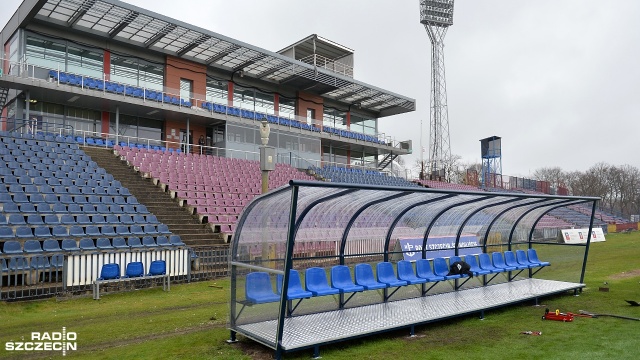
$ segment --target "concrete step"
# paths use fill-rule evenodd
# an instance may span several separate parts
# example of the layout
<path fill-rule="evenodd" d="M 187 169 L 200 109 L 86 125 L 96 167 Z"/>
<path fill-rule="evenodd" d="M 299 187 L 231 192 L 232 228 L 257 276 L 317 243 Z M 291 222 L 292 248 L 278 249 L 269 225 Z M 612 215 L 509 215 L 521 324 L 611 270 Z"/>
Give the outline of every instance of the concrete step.
<path fill-rule="evenodd" d="M 207 245 L 224 244 L 228 239 L 228 235 L 214 233 L 209 225 L 200 223 L 199 219 L 180 206 L 176 200 L 172 199 L 168 192 L 163 191 L 159 186 L 155 186 L 150 179 L 144 178 L 125 162 L 118 159 L 110 150 L 92 147 L 83 147 L 84 151 L 101 167 L 102 167 L 131 192 L 131 194 L 163 223 L 167 225 L 172 233 L 180 235 L 183 241 L 189 245 Z"/>

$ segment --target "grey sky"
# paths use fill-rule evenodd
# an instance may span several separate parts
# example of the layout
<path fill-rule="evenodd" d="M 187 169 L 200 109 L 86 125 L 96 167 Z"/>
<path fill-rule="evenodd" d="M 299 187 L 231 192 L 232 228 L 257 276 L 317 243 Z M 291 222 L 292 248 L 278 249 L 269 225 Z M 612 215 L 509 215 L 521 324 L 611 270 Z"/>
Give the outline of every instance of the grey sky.
<path fill-rule="evenodd" d="M 461 155 L 465 162 L 479 161 L 479 139 L 494 135 L 503 137 L 503 171 L 504 175 L 527 176 L 540 166 L 559 166 L 567 170 L 583 170 L 600 161 L 639 166 L 640 134 L 640 70 L 638 64 L 640 52 L 640 0 L 548 0 L 526 1 L 502 0 L 458 0 L 455 5 L 454 24 L 449 30 L 445 42 L 445 56 L 452 153 Z M 426 32 L 419 22 L 418 0 L 327 0 L 320 2 L 293 0 L 201 0 L 129 0 L 127 2 L 266 49 L 276 51 L 310 34 L 315 33 L 355 50 L 355 77 L 359 80 L 416 99 L 417 112 L 381 119 L 379 128 L 400 140 L 413 139 L 415 153 L 406 160 L 411 162 L 420 156 L 420 120 L 424 120 L 423 135 L 424 148 L 428 142 L 430 74 L 430 45 Z M 4 0 L 0 23 L 4 25 L 21 1 Z"/>

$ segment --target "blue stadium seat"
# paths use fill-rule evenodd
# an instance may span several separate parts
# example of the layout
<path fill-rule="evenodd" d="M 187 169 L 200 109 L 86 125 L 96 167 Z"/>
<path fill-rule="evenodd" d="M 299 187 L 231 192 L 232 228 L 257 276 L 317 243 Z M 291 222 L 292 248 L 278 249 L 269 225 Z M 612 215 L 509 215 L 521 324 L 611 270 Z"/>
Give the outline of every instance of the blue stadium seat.
<path fill-rule="evenodd" d="M 428 259 L 417 259 L 416 262 L 416 273 L 418 277 L 426 279 L 429 282 L 434 282 L 441 281 L 445 280 L 445 277 L 437 275 L 434 273 L 432 268 L 431 263 Z"/>
<path fill-rule="evenodd" d="M 9 259 L 8 266 L 9 270 L 14 271 L 20 271 L 29 270 L 29 266 L 27 257 L 21 256 L 14 256 Z"/>
<path fill-rule="evenodd" d="M 427 280 L 423 278 L 417 277 L 412 265 L 410 261 L 402 260 L 397 263 L 397 271 L 399 279 L 405 281 L 409 284 L 418 284 L 425 283 Z"/>
<path fill-rule="evenodd" d="M 57 215 L 53 214 L 46 214 L 44 218 L 44 223 L 51 226 L 60 224 L 60 220 Z"/>
<path fill-rule="evenodd" d="M 156 243 L 158 246 L 165 247 L 170 247 L 171 245 L 171 244 L 166 236 L 162 235 L 161 235 L 156 238 Z"/>
<path fill-rule="evenodd" d="M 144 247 L 142 245 L 139 237 L 128 237 L 127 240 L 127 244 L 130 248 L 134 249 L 135 248 L 140 248 Z"/>
<path fill-rule="evenodd" d="M 130 233 L 129 228 L 127 225 L 117 225 L 115 231 L 118 236 L 120 236 L 131 235 L 131 231 Z"/>
<path fill-rule="evenodd" d="M 155 260 L 150 263 L 148 276 L 151 276 L 166 275 L 166 261 L 164 260 Z"/>
<path fill-rule="evenodd" d="M 101 232 L 100 230 L 101 235 L 109 237 L 113 237 L 121 234 L 117 234 L 113 226 L 111 225 L 103 225 L 101 228 Z"/>
<path fill-rule="evenodd" d="M 69 214 L 63 214 L 60 218 L 60 224 L 63 225 L 75 225 L 76 223 L 76 221 L 73 215 Z"/>
<path fill-rule="evenodd" d="M 36 270 L 42 270 L 40 271 L 46 270 L 50 268 L 50 265 L 48 257 L 44 255 L 39 255 L 31 257 L 30 264 L 30 268 Z"/>
<path fill-rule="evenodd" d="M 356 264 L 354 269 L 355 275 L 355 284 L 363 286 L 367 290 L 382 289 L 388 287 L 388 285 L 384 283 L 379 282 L 375 279 L 371 265 L 367 263 Z"/>
<path fill-rule="evenodd" d="M 61 251 L 60 245 L 58 241 L 59 240 L 49 239 L 45 239 L 42 246 L 43 247 L 43 251 L 48 252 L 56 252 Z"/>
<path fill-rule="evenodd" d="M 36 208 L 35 210 L 35 205 L 31 203 L 22 203 L 24 204 L 20 204 L 20 211 L 28 215 L 29 214 L 33 214 L 37 213 Z"/>
<path fill-rule="evenodd" d="M 479 263 L 481 269 L 491 271 L 491 273 L 498 273 L 503 271 L 502 269 L 498 269 L 498 268 L 494 266 L 488 253 L 482 253 L 478 255 Z"/>
<path fill-rule="evenodd" d="M 79 241 L 79 248 L 82 250 L 86 251 L 93 250 L 97 250 L 97 248 L 94 243 L 92 238 L 81 238 Z"/>
<path fill-rule="evenodd" d="M 157 233 L 164 234 L 170 234 L 171 232 L 166 224 L 159 224 L 157 228 Z M 145 228 L 146 230 L 146 226 L 145 224 Z"/>
<path fill-rule="evenodd" d="M 480 268 L 477 259 L 475 255 L 466 255 L 465 258 L 465 262 L 470 265 L 470 270 L 475 276 L 482 275 L 486 275 L 491 273 L 491 271 Z"/>
<path fill-rule="evenodd" d="M 44 222 L 42 216 L 38 214 L 29 214 L 27 217 L 27 224 L 32 225 L 44 225 Z"/>
<path fill-rule="evenodd" d="M 305 281 L 306 289 L 312 292 L 314 296 L 319 296 L 337 294 L 341 293 L 339 289 L 333 288 L 329 285 L 326 274 L 325 270 L 321 268 L 317 267 L 312 267 L 305 270 Z"/>
<path fill-rule="evenodd" d="M 302 286 L 298 271 L 291 269 L 289 271 L 289 281 L 287 293 L 287 300 L 301 299 L 313 297 L 313 293 L 309 291 L 304 290 Z M 283 276 L 278 273 L 276 280 L 276 290 L 278 294 L 281 294 L 281 291 L 283 283 Z"/>
<path fill-rule="evenodd" d="M 279 301 L 281 297 L 274 293 L 270 279 L 269 274 L 262 272 L 252 272 L 247 275 L 245 283 L 245 296 L 248 301 L 257 304 Z"/>
<path fill-rule="evenodd" d="M 515 253 L 511 251 L 505 251 L 504 254 L 504 261 L 507 266 L 514 267 L 519 270 L 528 269 L 529 267 L 528 265 L 524 265 L 519 263 L 516 258 Z"/>
<path fill-rule="evenodd" d="M 16 213 L 20 212 L 18 205 L 12 202 L 5 202 L 3 206 L 3 212 L 8 213 Z"/>
<path fill-rule="evenodd" d="M 434 274 L 439 275 L 437 276 L 442 276 L 447 280 L 457 279 L 462 277 L 463 276 L 457 274 L 447 275 L 449 272 L 449 267 L 447 264 L 446 259 L 442 258 L 434 258 L 433 261 Z"/>
<path fill-rule="evenodd" d="M 174 246 L 185 246 L 187 245 L 183 242 L 182 241 L 179 235 L 173 234 L 175 235 L 170 235 L 169 240 L 170 240 L 170 244 Z"/>
<path fill-rule="evenodd" d="M 62 225 L 57 225 L 52 228 L 52 236 L 57 237 L 67 237 L 69 236 L 69 232 L 67 227 Z"/>
<path fill-rule="evenodd" d="M 129 247 L 126 243 L 125 239 L 122 237 L 114 237 L 112 242 L 113 244 L 112 246 L 116 249 L 123 250 L 127 250 L 130 248 Z"/>
<path fill-rule="evenodd" d="M 99 237 L 102 235 L 98 226 L 94 225 L 90 225 L 85 228 L 85 233 L 87 236 L 94 237 Z"/>
<path fill-rule="evenodd" d="M 96 239 L 96 248 L 102 250 L 112 250 L 113 248 L 112 244 L 111 246 L 111 241 L 107 238 L 103 238 L 105 237 Z"/>
<path fill-rule="evenodd" d="M 403 286 L 408 284 L 406 281 L 398 279 L 394 271 L 393 266 L 390 262 L 381 262 L 376 265 L 377 275 L 378 281 L 386 284 L 390 287 L 394 287 Z"/>
<path fill-rule="evenodd" d="M 518 268 L 512 266 L 508 266 L 505 264 L 503 254 L 500 252 L 493 252 L 492 255 L 493 265 L 497 268 L 502 270 L 503 271 L 512 271 L 517 269 Z"/>
<path fill-rule="evenodd" d="M 18 225 L 24 225 L 28 224 L 24 221 L 24 215 L 20 214 L 9 214 L 9 225 L 17 226 Z"/>
<path fill-rule="evenodd" d="M 156 216 L 152 214 L 146 216 L 146 221 L 141 222 L 143 223 L 146 222 L 146 223 L 155 224 L 159 224 L 159 222 Z M 163 233 L 165 233 L 161 231 L 160 227 L 158 228 L 159 232 Z M 140 216 L 142 216 L 141 214 Z M 137 220 L 136 222 L 138 222 Z"/>
<path fill-rule="evenodd" d="M 143 229 L 140 225 L 132 225 L 130 228 L 130 233 L 135 235 L 139 235 L 141 236 L 146 234 Z"/>
<path fill-rule="evenodd" d="M 99 214 L 97 215 L 93 215 L 91 218 L 92 223 L 97 225 L 101 225 L 106 224 L 109 222 L 106 220 L 104 215 L 99 215 Z M 111 215 L 113 216 L 112 213 Z M 108 214 L 107 217 L 109 216 Z"/>
<path fill-rule="evenodd" d="M 84 230 L 83 227 L 82 227 L 78 225 L 73 225 L 69 228 L 69 232 L 70 236 L 75 237 L 82 237 L 86 235 Z"/>
<path fill-rule="evenodd" d="M 154 225 L 150 224 L 146 224 L 143 226 L 143 230 L 144 234 L 147 234 L 154 235 L 159 233 Z M 167 228 L 167 234 L 170 233 Z M 139 226 L 138 224 L 137 226 Z"/>
<path fill-rule="evenodd" d="M 52 235 L 49 227 L 47 226 L 41 225 L 43 226 L 38 226 L 33 229 L 33 235 L 36 237 L 42 238 L 47 237 L 51 237 Z"/>
<path fill-rule="evenodd" d="M 149 235 L 142 237 L 142 245 L 146 248 L 156 247 L 158 246 L 155 241 L 153 237 Z"/>
<path fill-rule="evenodd" d="M 144 276 L 144 266 L 142 262 L 131 262 L 127 264 L 125 274 L 122 278 L 131 278 L 140 277 Z"/>
<path fill-rule="evenodd" d="M 77 223 L 79 225 L 89 225 L 94 224 L 91 218 L 86 214 L 79 214 L 76 216 L 75 223 Z"/>
<path fill-rule="evenodd" d="M 119 219 L 119 222 L 125 225 L 132 225 L 136 223 L 133 219 L 131 215 L 127 214 L 123 214 L 125 215 L 121 215 Z"/>
<path fill-rule="evenodd" d="M 31 228 L 26 226 L 21 226 L 17 228 L 16 229 L 15 234 L 17 238 L 31 238 L 33 237 L 33 233 Z"/>
<path fill-rule="evenodd" d="M 530 268 L 538 267 L 539 265 L 535 263 L 530 262 L 525 251 L 523 250 L 516 250 L 516 258 L 518 262 L 522 265 L 525 265 Z"/>
<path fill-rule="evenodd" d="M 351 275 L 349 267 L 342 265 L 336 265 L 331 268 L 331 286 L 340 290 L 341 293 L 350 292 L 355 292 L 364 291 L 364 286 L 354 284 Z"/>
<path fill-rule="evenodd" d="M 11 240 L 9 240 L 4 242 L 3 248 L 3 252 L 9 255 L 20 254 L 24 253 L 21 245 L 19 241 Z"/>
<path fill-rule="evenodd" d="M 79 251 L 80 249 L 78 246 L 76 241 L 72 239 L 63 239 L 62 241 L 62 245 L 61 247 L 62 251 Z"/>
<path fill-rule="evenodd" d="M 543 261 L 539 260 L 537 253 L 535 249 L 528 249 L 527 253 L 528 255 L 529 261 L 532 263 L 539 264 L 537 265 L 542 267 L 546 266 L 550 266 L 550 262 Z"/>
<path fill-rule="evenodd" d="M 114 263 L 110 263 L 106 264 L 103 264 L 101 269 L 100 276 L 97 280 L 111 280 L 120 278 L 120 268 L 118 264 Z"/>

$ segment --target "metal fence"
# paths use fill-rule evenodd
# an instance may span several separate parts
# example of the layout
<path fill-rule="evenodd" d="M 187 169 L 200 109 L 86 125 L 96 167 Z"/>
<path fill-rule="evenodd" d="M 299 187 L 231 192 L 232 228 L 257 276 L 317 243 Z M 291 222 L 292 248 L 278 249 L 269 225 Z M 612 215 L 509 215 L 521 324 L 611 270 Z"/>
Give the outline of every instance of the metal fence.
<path fill-rule="evenodd" d="M 125 274 L 126 264 L 135 261 L 142 261 L 147 268 L 152 260 L 165 260 L 167 264 L 167 272 L 173 283 L 208 280 L 227 276 L 229 249 L 226 245 L 221 247 L 169 248 L 145 249 L 138 251 L 93 251 L 65 252 L 12 255 L 4 254 L 0 255 L 0 299 L 7 301 L 33 299 L 47 297 L 62 297 L 87 295 L 92 290 L 93 282 L 98 278 L 103 264 L 116 263 L 120 265 L 121 275 Z M 155 282 L 136 282 L 136 286 L 154 286 Z M 119 287 L 103 288 L 103 291 L 126 290 Z"/>

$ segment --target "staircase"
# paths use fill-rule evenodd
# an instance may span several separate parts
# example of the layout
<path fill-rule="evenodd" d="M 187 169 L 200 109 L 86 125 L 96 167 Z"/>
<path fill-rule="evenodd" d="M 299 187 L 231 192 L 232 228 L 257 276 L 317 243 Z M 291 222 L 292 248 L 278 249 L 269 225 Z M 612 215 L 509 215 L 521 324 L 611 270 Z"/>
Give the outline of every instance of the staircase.
<path fill-rule="evenodd" d="M 397 154 L 389 153 L 379 162 L 378 166 L 378 170 L 381 171 L 385 169 L 394 159 L 398 157 L 398 155 Z"/>
<path fill-rule="evenodd" d="M 205 246 L 226 244 L 222 234 L 213 233 L 210 227 L 200 223 L 194 216 L 190 214 L 165 192 L 159 187 L 154 185 L 150 179 L 142 177 L 124 162 L 120 160 L 113 154 L 112 150 L 93 147 L 82 147 L 83 151 L 93 159 L 97 164 L 108 172 L 134 195 L 140 203 L 146 206 L 148 210 L 156 216 L 158 220 L 167 225 L 171 232 L 180 236 L 183 241 L 190 246 Z"/>

